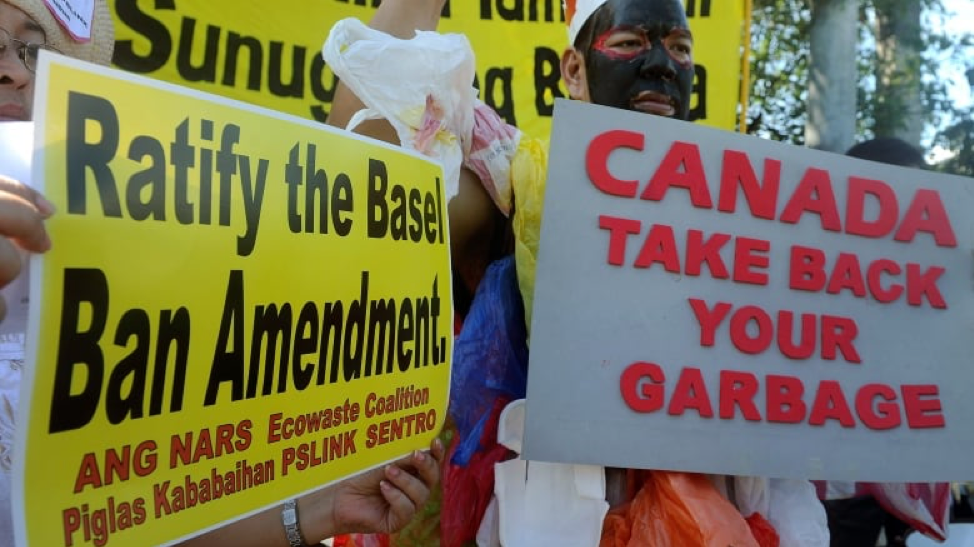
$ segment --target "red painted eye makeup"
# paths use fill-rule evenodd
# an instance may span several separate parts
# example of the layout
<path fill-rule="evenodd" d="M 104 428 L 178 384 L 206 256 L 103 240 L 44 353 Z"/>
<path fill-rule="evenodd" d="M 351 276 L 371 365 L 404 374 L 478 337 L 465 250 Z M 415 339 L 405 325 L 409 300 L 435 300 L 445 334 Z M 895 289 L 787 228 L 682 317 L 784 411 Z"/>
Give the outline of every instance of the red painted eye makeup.
<path fill-rule="evenodd" d="M 628 26 L 618 26 L 610 29 L 600 35 L 592 46 L 593 50 L 598 51 L 610 59 L 626 61 L 633 59 L 651 48 L 651 45 L 645 31 L 636 27 Z"/>
<path fill-rule="evenodd" d="M 627 25 L 613 27 L 601 34 L 594 42 L 592 49 L 612 60 L 621 61 L 629 61 L 652 49 L 653 45 L 645 29 Z M 674 29 L 660 40 L 660 44 L 670 57 L 677 63 L 685 68 L 692 65 L 692 37 L 688 30 L 682 29 Z"/>

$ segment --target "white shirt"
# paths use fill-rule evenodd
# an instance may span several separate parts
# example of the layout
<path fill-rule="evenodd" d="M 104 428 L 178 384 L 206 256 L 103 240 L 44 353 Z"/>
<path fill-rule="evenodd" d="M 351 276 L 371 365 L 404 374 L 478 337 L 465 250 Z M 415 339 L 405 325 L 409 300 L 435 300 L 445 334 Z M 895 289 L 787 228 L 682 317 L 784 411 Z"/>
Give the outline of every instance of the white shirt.
<path fill-rule="evenodd" d="M 12 485 L 12 466 L 16 427 L 16 417 L 24 355 L 24 334 L 2 334 L 0 338 L 0 545 L 14 545 L 12 518 L 11 489 Z"/>

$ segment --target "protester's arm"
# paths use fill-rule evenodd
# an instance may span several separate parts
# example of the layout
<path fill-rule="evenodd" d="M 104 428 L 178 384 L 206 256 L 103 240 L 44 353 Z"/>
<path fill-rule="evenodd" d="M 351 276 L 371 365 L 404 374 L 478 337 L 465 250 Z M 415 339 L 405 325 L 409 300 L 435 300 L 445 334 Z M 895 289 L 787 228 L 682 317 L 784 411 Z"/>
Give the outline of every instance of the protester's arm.
<path fill-rule="evenodd" d="M 54 213 L 54 208 L 39 192 L 15 180 L 0 175 L 0 287 L 6 286 L 18 276 L 22 267 L 18 247 L 33 252 L 46 252 L 51 246 L 51 242 L 42 221 Z M 0 298 L 0 321 L 6 313 L 5 303 Z"/>
<path fill-rule="evenodd" d="M 494 213 L 495 207 L 489 195 L 475 174 L 464 167 L 461 171 L 458 195 L 449 202 L 449 213 L 452 262 L 461 279 L 472 293 L 487 267 L 487 250 L 498 219 Z M 412 38 L 417 30 L 435 30 L 446 0 L 384 0 L 369 23 L 370 27 L 396 37 L 405 39 Z M 344 128 L 353 115 L 364 107 L 361 101 L 345 86 L 339 82 L 327 123 L 331 125 Z M 401 144 L 393 127 L 386 120 L 371 120 L 362 123 L 354 130 L 358 133 L 394 144 Z"/>
<path fill-rule="evenodd" d="M 446 0 L 384 0 L 369 23 L 370 27 L 398 38 L 407 39 L 412 38 L 417 30 L 436 30 L 441 13 Z M 327 121 L 329 125 L 344 128 L 353 115 L 365 106 L 346 86 L 339 82 Z M 398 144 L 398 138 L 390 123 L 380 120 L 372 120 L 362 123 L 355 131 L 390 143 Z"/>
<path fill-rule="evenodd" d="M 444 450 L 439 440 L 435 440 L 429 452 L 416 452 L 394 463 L 340 482 L 299 498 L 297 504 L 300 530 L 305 540 L 312 545 L 335 535 L 354 532 L 371 533 L 389 533 L 397 531 L 409 522 L 419 507 L 423 505 L 439 479 L 439 463 L 443 456 Z M 275 507 L 182 543 L 182 547 L 289 547 L 281 517 L 282 506 Z"/>

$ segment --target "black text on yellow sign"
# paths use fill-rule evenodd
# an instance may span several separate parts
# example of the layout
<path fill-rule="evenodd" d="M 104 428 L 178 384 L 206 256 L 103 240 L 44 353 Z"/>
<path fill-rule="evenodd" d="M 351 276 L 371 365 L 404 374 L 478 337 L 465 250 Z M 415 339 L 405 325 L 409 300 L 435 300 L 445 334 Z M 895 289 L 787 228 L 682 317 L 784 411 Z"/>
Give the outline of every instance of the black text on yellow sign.
<path fill-rule="evenodd" d="M 80 68 L 71 61 L 56 59 L 42 77 L 46 104 L 40 115 L 44 190 L 61 211 L 48 225 L 57 248 L 37 264 L 39 289 L 31 301 L 39 335 L 30 349 L 38 364 L 29 383 L 33 418 L 27 429 L 23 513 L 30 543 L 55 545 L 158 544 L 178 539 L 428 445 L 442 424 L 447 397 L 452 319 L 446 204 L 440 166 L 414 155 L 298 120 L 101 69 Z M 53 471 L 32 461 L 29 455 L 57 451 L 65 465 Z"/>
<path fill-rule="evenodd" d="M 113 7 L 118 37 L 114 61 L 120 68 L 191 86 L 322 121 L 326 120 L 338 82 L 321 58 L 320 49 L 332 24 L 347 16 L 369 21 L 379 3 L 373 0 L 289 0 L 274 10 L 243 9 L 236 3 L 220 0 L 203 3 L 183 1 L 114 0 Z M 508 121 L 534 136 L 547 139 L 555 99 L 566 96 L 560 74 L 560 60 L 567 43 L 567 29 L 561 0 L 481 0 L 446 3 L 438 30 L 461 33 L 469 37 L 477 58 L 476 82 L 482 100 Z M 739 97 L 741 31 L 744 20 L 743 0 L 687 0 L 685 7 L 690 27 L 698 39 L 694 47 L 695 78 L 690 117 L 711 126 L 733 129 Z"/>

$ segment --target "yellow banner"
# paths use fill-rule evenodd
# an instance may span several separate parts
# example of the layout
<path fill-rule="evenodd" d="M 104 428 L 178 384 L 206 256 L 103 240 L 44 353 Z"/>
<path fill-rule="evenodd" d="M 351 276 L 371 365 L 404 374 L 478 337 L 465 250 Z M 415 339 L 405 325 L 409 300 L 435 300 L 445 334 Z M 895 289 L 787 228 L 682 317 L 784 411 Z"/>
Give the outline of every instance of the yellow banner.
<path fill-rule="evenodd" d="M 114 60 L 121 68 L 324 122 L 334 95 L 336 79 L 320 58 L 321 48 L 332 24 L 345 17 L 355 17 L 367 22 L 375 10 L 376 0 L 287 0 L 271 4 L 251 1 L 213 0 L 192 2 L 185 0 L 111 0 L 118 39 Z M 568 42 L 561 0 L 448 0 L 439 30 L 467 34 L 477 56 L 477 81 L 482 99 L 509 121 L 537 138 L 548 139 L 554 99 L 567 94 L 560 80 L 560 57 Z M 691 116 L 704 124 L 725 129 L 734 129 L 739 99 L 744 0 L 685 0 L 691 30 L 697 38 L 694 53 L 697 70 Z"/>
<path fill-rule="evenodd" d="M 448 230 L 441 167 L 419 156 L 303 120 L 61 57 L 44 57 L 38 76 L 37 128 L 34 178 L 59 211 L 47 224 L 55 248 L 32 263 L 30 327 L 24 397 L 30 412 L 17 440 L 22 478 L 14 490 L 23 502 L 14 504 L 30 545 L 153 545 L 169 542 L 428 446 L 445 419 L 452 345 L 452 312 Z"/>

